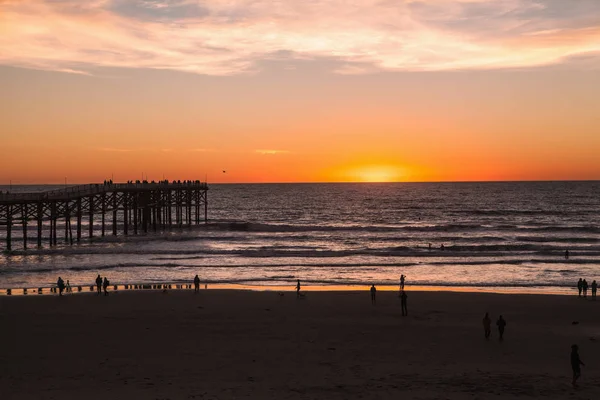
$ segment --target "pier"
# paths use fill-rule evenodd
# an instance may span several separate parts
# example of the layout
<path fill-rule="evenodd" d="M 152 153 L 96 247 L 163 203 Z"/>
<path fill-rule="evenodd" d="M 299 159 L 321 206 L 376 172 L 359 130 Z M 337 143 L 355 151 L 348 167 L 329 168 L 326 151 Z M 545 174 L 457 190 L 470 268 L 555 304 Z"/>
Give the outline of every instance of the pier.
<path fill-rule="evenodd" d="M 5 251 L 12 251 L 15 239 L 22 240 L 22 249 L 27 250 L 30 245 L 29 239 L 35 240 L 36 247 L 40 249 L 46 236 L 50 247 L 63 243 L 70 245 L 81 241 L 83 237 L 93 238 L 96 234 L 102 236 L 109 234 L 116 236 L 120 234 L 127 235 L 156 231 L 168 228 L 188 226 L 207 222 L 208 206 L 207 198 L 208 186 L 206 182 L 194 181 L 111 183 L 79 185 L 45 192 L 0 194 L 0 226 L 6 229 Z M 22 230 L 18 238 L 13 235 L 13 231 Z M 31 225 L 36 234 L 28 231 Z M 87 235 L 83 231 L 84 225 L 87 230 Z M 59 232 L 58 224 L 64 232 Z"/>

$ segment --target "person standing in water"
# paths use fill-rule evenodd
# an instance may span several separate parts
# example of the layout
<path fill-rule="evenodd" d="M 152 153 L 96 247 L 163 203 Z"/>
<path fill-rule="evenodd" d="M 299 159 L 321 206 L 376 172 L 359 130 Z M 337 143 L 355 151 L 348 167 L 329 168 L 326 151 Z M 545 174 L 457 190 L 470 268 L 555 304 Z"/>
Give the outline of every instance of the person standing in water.
<path fill-rule="evenodd" d="M 484 329 L 484 331 L 485 339 L 489 339 L 491 332 L 491 320 L 487 311 L 482 321 Z"/>
<path fill-rule="evenodd" d="M 376 305 L 376 289 L 374 285 L 375 284 L 373 284 L 370 289 L 371 299 L 372 305 Z"/>
<path fill-rule="evenodd" d="M 568 260 L 569 258 L 569 252 L 568 248 L 565 252 L 565 259 Z"/>
<path fill-rule="evenodd" d="M 588 284 L 586 279 L 583 279 L 582 285 L 583 291 L 583 297 L 586 298 L 587 298 Z"/>
<path fill-rule="evenodd" d="M 405 291 L 403 290 L 400 295 L 401 301 L 401 306 L 402 316 L 406 316 L 408 315 L 407 306 L 407 295 Z"/>
<path fill-rule="evenodd" d="M 580 278 L 577 284 L 578 292 L 578 297 L 581 297 L 583 286 L 583 282 L 582 278 Z"/>
<path fill-rule="evenodd" d="M 596 298 L 597 289 L 597 285 L 596 280 L 593 280 L 592 284 L 591 285 L 592 295 L 592 299 L 595 300 Z"/>
<path fill-rule="evenodd" d="M 103 285 L 104 293 L 105 296 L 109 296 L 108 295 L 107 289 L 109 285 L 109 281 L 108 281 L 107 277 L 104 277 Z"/>
<path fill-rule="evenodd" d="M 72 290 L 69 280 L 67 280 L 66 287 L 66 291 L 67 293 L 71 293 L 72 291 Z"/>
<path fill-rule="evenodd" d="M 581 365 L 585 366 L 585 365 L 581 360 L 579 356 L 578 349 L 578 345 L 574 344 L 570 347 L 572 348 L 571 355 L 571 364 L 573 372 L 573 376 L 572 383 L 573 386 L 577 386 L 577 381 L 581 375 Z"/>
<path fill-rule="evenodd" d="M 505 320 L 504 320 L 502 315 L 500 315 L 500 316 L 496 324 L 497 324 L 499 333 L 499 338 L 502 342 L 505 328 L 506 324 L 507 325 Z"/>
<path fill-rule="evenodd" d="M 95 282 L 96 282 L 97 290 L 97 295 L 101 295 L 102 283 L 103 282 L 101 277 L 99 273 L 98 275 Z"/>
<path fill-rule="evenodd" d="M 402 274 L 400 278 L 400 289 L 401 291 L 404 290 L 405 282 L 405 276 Z"/>
<path fill-rule="evenodd" d="M 300 292 L 301 286 L 299 278 L 297 281 L 296 290 L 297 294 L 297 298 L 301 297 L 300 296 Z"/>
<path fill-rule="evenodd" d="M 198 275 L 196 275 L 194 279 L 195 293 L 199 292 L 199 290 L 200 280 Z"/>

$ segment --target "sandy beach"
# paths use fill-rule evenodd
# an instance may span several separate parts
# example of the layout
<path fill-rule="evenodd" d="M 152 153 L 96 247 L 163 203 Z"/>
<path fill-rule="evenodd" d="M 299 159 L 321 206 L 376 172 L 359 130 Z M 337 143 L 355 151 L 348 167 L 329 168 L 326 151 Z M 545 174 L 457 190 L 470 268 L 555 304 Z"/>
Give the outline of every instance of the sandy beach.
<path fill-rule="evenodd" d="M 230 398 L 317 399 L 505 399 L 528 397 L 587 399 L 600 397 L 600 323 L 597 318 L 600 303 L 569 296 L 433 292 L 408 292 L 409 317 L 402 317 L 397 292 L 378 292 L 376 306 L 371 305 L 367 288 L 361 292 L 308 292 L 305 299 L 297 299 L 294 293 L 258 292 L 228 290 L 174 291 L 113 292 L 109 297 L 90 295 L 0 297 L 0 361 L 0 391 L 2 399 L 124 399 L 226 399 Z M 570 345 L 579 344 L 581 357 L 585 364 L 579 388 L 571 387 Z M 487 310 L 493 321 L 492 339 L 485 341 L 481 320 Z M 504 342 L 499 342 L 495 322 L 501 313 L 508 322 Z"/>

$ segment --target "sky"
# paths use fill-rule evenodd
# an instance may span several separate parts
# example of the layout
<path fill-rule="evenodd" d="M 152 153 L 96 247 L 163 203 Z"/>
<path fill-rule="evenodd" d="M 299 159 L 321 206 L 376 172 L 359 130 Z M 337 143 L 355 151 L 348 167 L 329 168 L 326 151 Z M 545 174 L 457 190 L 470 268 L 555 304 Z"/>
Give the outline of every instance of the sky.
<path fill-rule="evenodd" d="M 145 179 L 198 179 L 216 182 L 467 181 L 505 180 L 600 180 L 600 0 L 305 0 L 301 1 L 231 0 L 0 0 L 0 183 L 80 183 Z"/>

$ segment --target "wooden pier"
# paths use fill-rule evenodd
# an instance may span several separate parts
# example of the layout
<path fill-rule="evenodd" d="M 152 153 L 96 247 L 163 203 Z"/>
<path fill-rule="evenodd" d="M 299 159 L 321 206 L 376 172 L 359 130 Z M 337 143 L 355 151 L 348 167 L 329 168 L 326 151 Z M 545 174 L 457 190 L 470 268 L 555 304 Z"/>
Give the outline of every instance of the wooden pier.
<path fill-rule="evenodd" d="M 82 231 L 85 222 L 87 226 L 87 237 L 92 238 L 96 234 L 103 236 L 110 234 L 115 236 L 120 233 L 126 235 L 192 225 L 207 221 L 208 204 L 207 199 L 208 184 L 199 181 L 165 182 L 155 183 L 140 182 L 115 184 L 111 183 L 72 186 L 46 192 L 26 193 L 0 194 L 0 225 L 6 228 L 6 245 L 4 250 L 11 251 L 13 247 L 13 230 L 23 229 L 20 238 L 23 249 L 28 250 L 30 235 L 35 241 L 37 248 L 41 248 L 46 236 L 50 247 L 58 245 L 59 241 L 65 244 L 79 243 L 84 235 Z M 30 224 L 37 224 L 36 234 L 31 236 L 29 229 Z M 59 235 L 58 226 L 59 222 L 65 234 Z M 73 234 L 72 219 L 75 223 L 75 235 Z M 99 231 L 95 233 L 95 225 Z"/>

